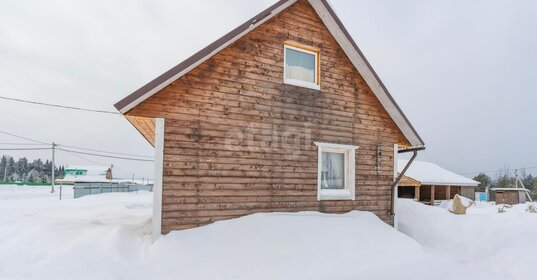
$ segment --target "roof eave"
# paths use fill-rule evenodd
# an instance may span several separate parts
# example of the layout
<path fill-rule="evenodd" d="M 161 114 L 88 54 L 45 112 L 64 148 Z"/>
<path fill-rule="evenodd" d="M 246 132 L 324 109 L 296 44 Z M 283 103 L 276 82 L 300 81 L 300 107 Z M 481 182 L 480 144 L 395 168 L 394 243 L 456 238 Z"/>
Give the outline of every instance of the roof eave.
<path fill-rule="evenodd" d="M 356 68 L 406 138 L 412 146 L 425 146 L 424 142 L 409 121 L 391 95 L 346 29 L 329 4 L 326 0 L 308 0 Z M 125 114 L 133 108 L 148 98 L 205 61 L 212 56 L 255 28 L 296 2 L 298 0 L 281 0 L 276 3 L 203 49 L 134 92 L 121 100 L 114 105 L 121 113 Z"/>
<path fill-rule="evenodd" d="M 271 6 L 212 43 L 203 49 L 196 53 L 158 77 L 116 103 L 113 105 L 117 110 L 124 114 L 146 99 L 170 84 L 174 81 L 202 63 L 215 54 L 237 40 L 245 34 L 257 27 L 297 1 L 298 0 L 281 0 Z"/>
<path fill-rule="evenodd" d="M 390 116 L 396 123 L 412 146 L 425 146 L 424 142 L 394 99 L 389 92 L 374 69 L 366 58 L 329 3 L 325 0 L 309 0 L 310 4 L 314 7 L 327 27 L 330 29 L 336 28 L 340 30 L 342 37 L 336 36 L 338 32 L 334 32 L 330 30 L 349 58 L 356 68 L 360 73 L 373 92 L 388 112 Z M 324 8 L 330 16 L 324 16 Z M 346 42 L 352 46 L 345 48 Z M 352 54 L 352 50 L 356 51 L 357 55 Z M 335 21 L 332 24 L 331 20 Z M 368 75 L 370 72 L 371 76 Z"/>
<path fill-rule="evenodd" d="M 453 182 L 449 183 L 443 182 L 421 182 L 422 185 L 427 185 L 444 186 L 455 186 L 472 187 L 477 187 L 478 185 L 479 184 L 467 183 L 457 183 Z"/>

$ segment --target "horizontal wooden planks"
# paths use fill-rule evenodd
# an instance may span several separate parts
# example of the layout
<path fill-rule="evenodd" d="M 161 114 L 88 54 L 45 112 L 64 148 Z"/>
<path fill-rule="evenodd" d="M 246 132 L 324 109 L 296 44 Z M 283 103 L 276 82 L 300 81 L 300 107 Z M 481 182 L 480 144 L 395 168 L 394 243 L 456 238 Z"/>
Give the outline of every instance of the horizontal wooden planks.
<path fill-rule="evenodd" d="M 389 223 L 393 222 L 389 210 L 390 188 L 393 177 L 393 143 L 407 143 L 402 134 L 313 10 L 306 1 L 300 0 L 293 6 L 254 30 L 131 110 L 126 115 L 154 118 L 163 116 L 166 120 L 165 132 L 162 222 L 163 232 L 203 225 L 214 221 L 260 212 L 283 211 L 318 211 L 339 213 L 354 210 L 370 210 Z M 354 201 L 317 201 L 317 148 L 312 141 L 359 145 L 356 151 L 356 196 Z M 321 90 L 317 91 L 283 84 L 283 43 L 289 41 L 313 46 L 321 49 Z M 131 121 L 149 140 L 153 138 L 147 122 Z M 380 165 L 377 169 L 377 144 L 381 146 Z"/>

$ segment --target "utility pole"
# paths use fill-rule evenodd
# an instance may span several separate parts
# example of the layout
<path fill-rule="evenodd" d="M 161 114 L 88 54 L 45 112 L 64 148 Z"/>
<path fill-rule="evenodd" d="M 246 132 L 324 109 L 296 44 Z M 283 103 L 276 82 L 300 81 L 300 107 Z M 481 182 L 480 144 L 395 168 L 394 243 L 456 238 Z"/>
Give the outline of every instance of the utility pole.
<path fill-rule="evenodd" d="M 53 193 L 56 191 L 54 190 L 55 184 L 55 147 L 56 145 L 53 141 L 52 146 L 52 158 L 51 183 L 51 193 Z"/>

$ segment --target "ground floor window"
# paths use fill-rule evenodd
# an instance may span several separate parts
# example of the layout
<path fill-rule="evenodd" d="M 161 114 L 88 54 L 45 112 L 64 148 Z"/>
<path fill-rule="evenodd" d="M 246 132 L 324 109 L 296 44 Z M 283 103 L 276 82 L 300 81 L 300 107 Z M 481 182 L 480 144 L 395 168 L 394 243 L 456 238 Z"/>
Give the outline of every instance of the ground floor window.
<path fill-rule="evenodd" d="M 317 196 L 318 200 L 355 200 L 355 151 L 359 146 L 314 142 L 318 147 L 318 185 Z"/>

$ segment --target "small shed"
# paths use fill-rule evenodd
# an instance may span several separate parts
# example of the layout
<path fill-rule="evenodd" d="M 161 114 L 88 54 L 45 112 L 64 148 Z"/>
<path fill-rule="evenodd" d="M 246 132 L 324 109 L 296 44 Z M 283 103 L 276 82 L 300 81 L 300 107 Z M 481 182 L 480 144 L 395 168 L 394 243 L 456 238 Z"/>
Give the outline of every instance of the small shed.
<path fill-rule="evenodd" d="M 457 194 L 473 200 L 475 196 L 475 188 L 480 183 L 470 179 L 441 167 L 434 163 L 422 161 L 414 161 L 405 174 L 398 186 L 398 197 L 403 198 L 413 198 L 420 202 L 433 205 L 435 201 L 452 199 Z M 409 160 L 398 160 L 398 171 L 400 172 L 406 165 Z"/>
<path fill-rule="evenodd" d="M 493 191 L 495 195 L 495 200 L 497 204 L 510 204 L 508 205 L 521 204 L 526 203 L 529 190 L 524 188 L 492 188 L 491 191 Z"/>

